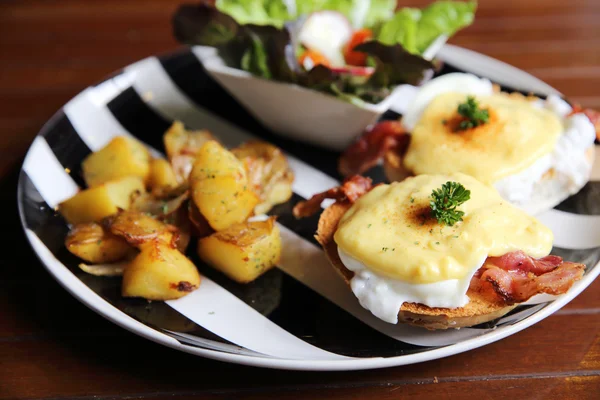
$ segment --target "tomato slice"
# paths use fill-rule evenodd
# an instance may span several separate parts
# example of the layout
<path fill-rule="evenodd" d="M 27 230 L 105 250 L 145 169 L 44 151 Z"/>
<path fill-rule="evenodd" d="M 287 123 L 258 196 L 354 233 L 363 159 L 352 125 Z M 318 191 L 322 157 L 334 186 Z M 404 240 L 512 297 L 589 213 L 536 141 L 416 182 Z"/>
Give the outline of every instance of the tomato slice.
<path fill-rule="evenodd" d="M 344 67 L 337 67 L 331 68 L 332 71 L 338 73 L 343 74 L 347 74 L 355 76 L 360 76 L 367 77 L 371 75 L 376 69 L 372 67 L 352 66 L 346 66 Z"/>
<path fill-rule="evenodd" d="M 356 46 L 372 39 L 373 35 L 371 30 L 366 28 L 355 31 L 353 35 L 350 40 L 345 47 L 344 52 L 344 57 L 347 64 L 357 66 L 365 66 L 367 57 L 367 54 L 361 52 L 353 51 Z"/>

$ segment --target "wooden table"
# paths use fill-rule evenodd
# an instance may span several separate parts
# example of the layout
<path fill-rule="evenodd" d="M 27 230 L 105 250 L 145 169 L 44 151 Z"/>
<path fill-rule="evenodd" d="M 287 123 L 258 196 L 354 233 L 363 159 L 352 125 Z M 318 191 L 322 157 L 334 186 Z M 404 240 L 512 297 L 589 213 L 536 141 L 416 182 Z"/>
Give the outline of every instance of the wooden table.
<path fill-rule="evenodd" d="M 0 263 L 3 274 L 0 283 L 0 398 L 115 398 L 157 399 L 168 397 L 186 399 L 195 397 L 224 398 L 404 398 L 410 395 L 443 399 L 531 398 L 540 399 L 600 399 L 600 280 L 594 283 L 568 306 L 540 323 L 500 342 L 448 358 L 411 366 L 369 371 L 322 373 L 278 371 L 224 364 L 188 355 L 155 344 L 125 331 L 87 309 L 60 287 L 44 270 L 26 243 L 18 220 L 15 197 L 16 178 L 24 153 L 43 123 L 68 99 L 112 71 L 144 57 L 177 48 L 170 31 L 170 17 L 179 2 L 166 0 L 42 1 L 3 1 L 0 5 L 0 169 L 0 203 L 7 212 Z M 530 0 L 524 1 L 482 0 L 475 24 L 451 40 L 457 44 L 492 56 L 533 73 L 585 106 L 600 108 L 600 5 L 597 0 Z"/>

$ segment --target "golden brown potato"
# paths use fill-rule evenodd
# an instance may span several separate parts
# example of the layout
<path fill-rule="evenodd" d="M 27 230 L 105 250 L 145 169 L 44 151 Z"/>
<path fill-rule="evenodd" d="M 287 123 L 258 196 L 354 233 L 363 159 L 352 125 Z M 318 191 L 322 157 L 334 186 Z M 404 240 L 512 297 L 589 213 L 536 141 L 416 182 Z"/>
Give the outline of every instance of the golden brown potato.
<path fill-rule="evenodd" d="M 217 140 L 208 130 L 190 131 L 186 130 L 183 124 L 179 121 L 175 121 L 163 137 L 164 144 L 167 156 L 172 166 L 176 177 L 179 183 L 185 182 L 190 174 L 196 155 L 203 144 L 209 140 Z"/>
<path fill-rule="evenodd" d="M 153 192 L 165 189 L 169 189 L 177 187 L 179 184 L 174 171 L 171 165 L 167 160 L 157 158 L 151 160 L 150 164 L 149 183 L 150 188 Z"/>
<path fill-rule="evenodd" d="M 140 253 L 136 256 L 124 270 L 122 285 L 122 295 L 126 297 L 139 297 L 150 300 L 168 300 L 180 298 L 199 287 L 201 279 L 200 275 L 195 265 L 179 251 L 159 241 L 153 241 L 142 246 Z"/>
<path fill-rule="evenodd" d="M 192 197 L 196 205 L 211 227 L 217 231 L 225 229 L 231 225 L 245 221 L 253 212 L 254 208 L 258 202 L 258 198 L 250 189 L 243 165 L 234 155 L 215 141 L 208 141 L 203 145 L 198 153 L 189 179 Z"/>
<path fill-rule="evenodd" d="M 208 223 L 208 222 L 200 212 L 197 207 L 193 201 L 189 201 L 188 206 L 188 218 L 191 223 L 191 231 L 195 237 L 201 238 L 209 235 L 215 232 Z"/>
<path fill-rule="evenodd" d="M 101 221 L 103 218 L 116 213 L 121 209 L 125 210 L 129 208 L 131 201 L 132 194 L 139 192 L 142 193 L 146 190 L 142 179 L 138 177 L 130 176 L 111 181 L 95 187 L 86 189 L 81 191 L 72 197 L 59 204 L 58 210 L 68 223 L 72 224 L 76 224 Z"/>
<path fill-rule="evenodd" d="M 178 230 L 177 246 L 180 251 L 185 252 L 189 244 L 191 232 L 191 224 L 188 215 L 188 203 L 192 203 L 188 199 L 188 191 L 186 190 L 180 194 L 179 188 L 175 188 L 168 193 L 166 191 L 164 194 L 172 197 L 157 198 L 151 194 L 147 193 L 134 198 L 130 211 L 136 211 L 147 214 L 164 223 L 175 226 Z"/>
<path fill-rule="evenodd" d="M 82 163 L 82 169 L 85 181 L 88 187 L 97 186 L 113 180 L 128 176 L 136 176 L 147 182 L 150 171 L 150 155 L 145 145 L 133 138 L 122 136 L 117 136 L 110 141 L 105 147 L 89 155 Z"/>
<path fill-rule="evenodd" d="M 103 220 L 103 226 L 116 236 L 124 239 L 130 245 L 139 248 L 143 245 L 152 242 L 161 242 L 176 249 L 180 234 L 178 229 L 172 225 L 164 223 L 144 213 L 135 211 L 122 211 Z"/>
<path fill-rule="evenodd" d="M 265 221 L 248 222 L 231 226 L 225 230 L 213 234 L 207 237 L 199 239 L 197 251 L 201 259 L 209 265 L 225 274 L 230 278 L 240 283 L 248 283 L 272 268 L 279 262 L 281 254 L 281 243 L 280 232 L 275 222 L 275 216 Z"/>
<path fill-rule="evenodd" d="M 257 140 L 247 142 L 236 148 L 232 149 L 233 154 L 242 161 L 247 174 L 250 186 L 260 199 L 259 203 L 254 209 L 255 214 L 263 214 L 268 212 L 273 206 L 287 202 L 292 197 L 292 184 L 294 180 L 294 175 L 288 164 L 286 157 L 279 148 L 269 143 Z"/>
<path fill-rule="evenodd" d="M 65 245 L 69 252 L 82 259 L 93 264 L 106 263 L 111 263 L 123 259 L 132 249 L 127 242 L 105 230 L 99 223 L 93 223 L 79 224 L 74 226 L 68 234 L 65 241 Z"/>

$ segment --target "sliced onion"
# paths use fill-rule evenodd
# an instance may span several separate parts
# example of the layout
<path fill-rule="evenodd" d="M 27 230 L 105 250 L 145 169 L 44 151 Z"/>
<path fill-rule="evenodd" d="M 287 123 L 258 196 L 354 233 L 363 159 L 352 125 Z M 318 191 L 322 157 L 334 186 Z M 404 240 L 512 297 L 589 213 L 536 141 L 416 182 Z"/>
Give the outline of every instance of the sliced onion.
<path fill-rule="evenodd" d="M 126 261 L 108 264 L 100 264 L 90 265 L 82 263 L 79 264 L 79 268 L 85 272 L 92 275 L 97 276 L 106 276 L 111 277 L 118 276 L 122 276 L 125 268 L 128 264 L 129 263 Z"/>

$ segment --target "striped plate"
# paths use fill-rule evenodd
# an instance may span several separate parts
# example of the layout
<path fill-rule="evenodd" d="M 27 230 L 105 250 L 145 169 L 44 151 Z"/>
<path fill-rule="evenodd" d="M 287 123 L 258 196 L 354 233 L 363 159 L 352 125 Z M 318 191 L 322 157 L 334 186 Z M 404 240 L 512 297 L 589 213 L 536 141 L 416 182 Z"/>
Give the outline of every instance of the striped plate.
<path fill-rule="evenodd" d="M 375 318 L 360 306 L 354 296 L 329 265 L 313 237 L 318 216 L 298 221 L 290 213 L 296 202 L 337 184 L 336 162 L 338 154 L 285 139 L 265 129 L 206 74 L 193 51 L 185 50 L 177 53 L 144 59 L 121 70 L 73 98 L 46 123 L 28 151 L 19 180 L 18 199 L 23 227 L 34 251 L 49 271 L 66 290 L 93 310 L 126 329 L 160 344 L 208 358 L 263 367 L 305 370 L 343 370 L 377 368 L 415 363 L 447 356 L 485 345 L 515 333 L 541 320 L 563 306 L 590 284 L 600 272 L 600 217 L 591 214 L 599 214 L 600 185 L 592 181 L 579 193 L 540 217 L 555 230 L 556 240 L 555 254 L 589 265 L 585 276 L 568 294 L 558 298 L 538 297 L 499 320 L 467 329 L 432 332 L 406 326 L 390 325 Z M 102 147 L 115 135 L 131 135 L 145 142 L 157 153 L 162 152 L 162 135 L 176 118 L 192 128 L 206 128 L 213 131 L 228 147 L 257 136 L 272 142 L 285 150 L 296 176 L 292 200 L 271 211 L 278 217 L 284 243 L 281 264 L 251 284 L 239 285 L 208 268 L 190 254 L 205 277 L 200 289 L 179 300 L 153 303 L 120 298 L 120 279 L 102 278 L 87 275 L 77 268 L 78 260 L 65 250 L 63 242 L 68 227 L 53 208 L 84 185 L 79 164 L 89 153 Z M 543 95 L 557 92 L 546 84 L 520 70 L 471 51 L 447 45 L 438 54 L 446 63 L 440 74 L 456 71 L 466 71 L 492 79 L 506 88 Z M 399 104 L 383 118 L 397 118 L 403 107 Z M 370 176 L 376 181 L 382 181 L 382 171 L 376 169 Z"/>

